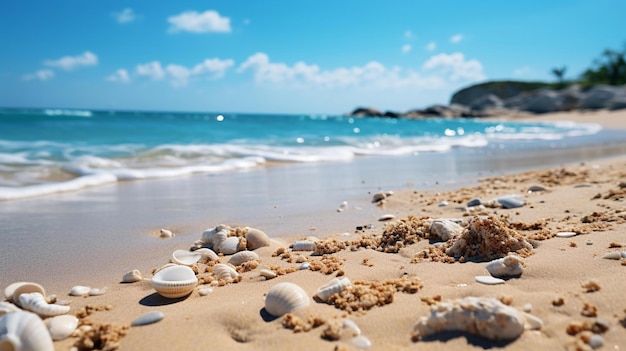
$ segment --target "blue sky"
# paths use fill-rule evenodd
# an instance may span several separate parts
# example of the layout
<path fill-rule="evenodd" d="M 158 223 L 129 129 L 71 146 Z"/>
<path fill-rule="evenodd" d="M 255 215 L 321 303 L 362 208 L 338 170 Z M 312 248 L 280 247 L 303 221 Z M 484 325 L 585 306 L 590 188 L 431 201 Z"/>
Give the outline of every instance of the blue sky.
<path fill-rule="evenodd" d="M 345 113 L 358 106 L 370 106 L 383 110 L 404 111 L 437 103 L 447 103 L 452 92 L 475 82 L 508 79 L 531 80 L 555 80 L 549 71 L 555 67 L 567 66 L 566 78 L 575 78 L 608 48 L 622 49 L 626 42 L 624 19 L 626 0 L 474 1 L 336 1 L 235 1 L 141 1 L 91 0 L 43 1 L 3 1 L 0 6 L 0 107 L 53 107 L 98 109 L 289 113 Z"/>

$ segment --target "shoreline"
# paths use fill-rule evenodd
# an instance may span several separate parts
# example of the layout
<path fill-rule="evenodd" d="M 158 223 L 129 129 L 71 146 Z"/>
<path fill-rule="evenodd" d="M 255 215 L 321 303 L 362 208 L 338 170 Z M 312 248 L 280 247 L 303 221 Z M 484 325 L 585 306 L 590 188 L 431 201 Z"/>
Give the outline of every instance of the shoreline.
<path fill-rule="evenodd" d="M 468 217 L 456 209 L 473 197 L 489 198 L 523 191 L 530 185 L 546 185 L 551 191 L 527 194 L 527 205 L 511 210 L 487 209 L 486 214 L 528 224 L 547 217 L 546 229 L 553 233 L 557 231 L 580 230 L 581 234 L 569 239 L 553 238 L 541 241 L 534 254 L 526 258 L 526 269 L 521 277 L 496 286 L 481 285 L 473 281 L 473 276 L 485 274 L 484 264 L 470 262 L 449 264 L 427 261 L 411 263 L 415 255 L 429 247 L 429 240 L 421 240 L 394 254 L 367 249 L 343 250 L 333 254 L 349 280 L 380 281 L 406 276 L 420 279 L 424 286 L 415 294 L 396 293 L 392 304 L 375 307 L 365 313 L 348 314 L 372 343 L 372 349 L 404 349 L 412 347 L 428 350 L 449 348 L 471 350 L 494 344 L 462 335 L 415 343 L 411 339 L 411 330 L 419 318 L 428 315 L 429 305 L 420 299 L 439 295 L 445 300 L 469 296 L 511 297 L 513 307 L 521 309 L 530 302 L 533 314 L 542 319 L 544 326 L 540 331 L 525 331 L 518 340 L 502 345 L 505 349 L 564 348 L 577 340 L 564 331 L 569 322 L 597 319 L 579 315 L 585 303 L 596 306 L 598 318 L 607 320 L 611 327 L 603 336 L 606 350 L 614 345 L 625 347 L 626 341 L 620 321 L 625 317 L 623 296 L 624 282 L 614 278 L 623 275 L 625 267 L 614 261 L 600 258 L 608 252 L 625 249 L 608 248 L 612 242 L 626 243 L 626 238 L 619 224 L 626 221 L 624 195 L 602 199 L 612 191 L 619 193 L 618 182 L 626 176 L 626 154 L 619 147 L 613 154 L 597 160 L 592 153 L 564 165 L 514 173 L 517 166 L 505 162 L 497 171 L 478 173 L 465 181 L 435 183 L 446 175 L 437 173 L 424 184 L 389 187 L 381 171 L 369 173 L 379 165 L 375 159 L 360 164 L 360 173 L 349 167 L 310 165 L 295 168 L 306 184 L 317 178 L 310 171 L 319 171 L 317 188 L 335 189 L 340 195 L 301 193 L 295 198 L 288 192 L 300 189 L 303 183 L 288 181 L 295 173 L 284 173 L 282 167 L 271 167 L 261 172 L 243 172 L 231 177 L 246 180 L 240 191 L 238 214 L 207 207 L 206 196 L 226 208 L 233 199 L 206 188 L 206 179 L 186 179 L 180 182 L 156 181 L 139 184 L 118 184 L 60 197 L 17 202 L 10 206 L 15 214 L 27 211 L 8 229 L 42 242 L 63 240 L 65 229 L 69 241 L 90 230 L 98 237 L 73 249 L 78 256 L 61 262 L 60 273 L 43 285 L 64 299 L 73 285 L 109 286 L 105 295 L 89 297 L 69 297 L 72 313 L 87 305 L 112 305 L 111 310 L 94 313 L 90 318 L 96 323 L 127 325 L 144 312 L 160 309 L 166 316 L 160 323 L 142 327 L 133 327 L 121 341 L 122 349 L 189 350 L 207 348 L 253 350 L 290 349 L 309 344 L 311 349 L 356 348 L 348 338 L 330 342 L 319 337 L 326 325 L 307 332 L 296 333 L 283 327 L 280 319 L 265 321 L 262 314 L 264 292 L 279 282 L 288 281 L 301 285 L 310 297 L 337 272 L 327 275 L 312 270 L 300 270 L 266 281 L 259 277 L 259 268 L 245 273 L 239 283 L 216 287 L 208 296 L 200 296 L 197 289 L 186 299 L 169 301 L 156 295 L 147 281 L 130 284 L 119 284 L 122 275 L 135 267 L 149 278 L 152 269 L 166 264 L 173 249 L 187 248 L 200 237 L 202 228 L 220 224 L 257 227 L 266 231 L 272 239 L 272 246 L 255 250 L 261 257 L 261 266 L 293 267 L 297 264 L 271 255 L 279 248 L 310 235 L 355 241 L 362 235 L 380 235 L 388 223 L 376 221 L 384 213 L 394 213 L 396 222 L 410 215 L 437 218 Z M 341 320 L 346 312 L 311 299 L 310 306 L 297 313 L 299 317 L 315 316 L 325 319 L 328 326 L 334 320 Z M 626 129 L 626 112 L 592 114 L 594 122 L 612 129 Z M 73 223 L 55 223 L 48 236 L 40 236 L 31 228 L 51 226 L 50 218 L 72 212 Z M 179 235 L 171 239 L 160 239 L 152 235 L 169 222 L 182 224 L 174 229 Z M 381 207 L 371 203 L 371 195 L 379 190 L 396 192 Z M 603 288 L 599 291 L 587 294 L 580 284 L 589 279 L 596 279 Z M 3 288 L 16 280 L 29 280 L 29 274 L 20 273 L 3 276 Z M 88 261 L 82 275 L 73 270 L 64 271 L 62 266 Z M 118 197 L 131 202 L 113 212 L 107 204 Z M 72 338 L 55 343 L 56 350 L 67 350 L 77 339 Z M 145 206 L 133 220 L 115 216 Z M 47 263 L 45 257 L 31 257 L 28 269 Z M 593 213 L 603 214 L 591 226 L 580 221 Z M 569 120 L 566 114 L 536 117 L 544 120 Z M 406 181 L 411 182 L 410 167 L 387 170 L 394 173 L 407 172 Z M 122 242 L 109 232 L 135 233 Z M 95 211 L 107 216 L 94 223 L 88 215 Z M 340 213 L 336 211 L 342 200 L 349 200 L 349 209 Z M 35 218 L 33 227 L 18 229 L 31 215 Z M 562 308 L 553 305 L 551 301 L 560 296 L 566 301 Z M 355 225 L 373 224 L 375 228 L 358 232 Z M 225 186 L 235 179 L 214 176 Z M 449 172 L 458 172 L 462 165 L 450 163 Z M 305 254 L 305 260 L 314 263 L 322 258 Z M 172 187 L 172 192 L 154 193 L 159 187 Z M 324 178 L 333 167 L 337 178 Z M 84 209 L 84 201 L 98 206 Z M 172 216 L 166 219 L 149 211 Z M 448 206 L 438 207 L 440 201 L 448 201 Z M 366 179 L 359 179 L 358 174 L 370 174 Z M 259 192 L 259 181 L 267 190 Z M 327 179 L 344 179 L 330 184 Z M 10 246 L 7 251 L 25 249 Z M 95 271 L 100 265 L 107 273 Z M 572 115 L 572 120 L 587 116 Z M 599 193 L 602 198 L 590 200 Z M 134 261 L 137 266 L 126 266 Z"/>

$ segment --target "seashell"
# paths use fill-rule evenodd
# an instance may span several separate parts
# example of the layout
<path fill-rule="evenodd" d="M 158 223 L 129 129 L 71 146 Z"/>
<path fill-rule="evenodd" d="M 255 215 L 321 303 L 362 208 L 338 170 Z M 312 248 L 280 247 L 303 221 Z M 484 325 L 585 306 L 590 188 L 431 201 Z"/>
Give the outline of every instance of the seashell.
<path fill-rule="evenodd" d="M 127 283 L 132 283 L 137 282 L 143 280 L 143 277 L 140 271 L 136 269 L 126 273 L 122 278 L 122 282 Z"/>
<path fill-rule="evenodd" d="M 381 192 L 380 192 L 373 195 L 372 202 L 375 203 L 379 202 L 385 199 L 388 196 L 385 193 Z"/>
<path fill-rule="evenodd" d="M 19 296 L 21 306 L 24 309 L 35 313 L 42 317 L 50 317 L 65 314 L 69 312 L 70 308 L 69 306 L 65 306 L 53 304 L 48 304 L 45 298 L 42 294 L 37 292 L 31 293 L 26 293 Z"/>
<path fill-rule="evenodd" d="M 614 251 L 603 256 L 604 259 L 611 259 L 618 260 L 623 258 L 626 259 L 626 251 Z"/>
<path fill-rule="evenodd" d="M 308 262 L 303 262 L 305 263 L 301 263 L 299 267 L 300 270 L 305 270 L 310 268 L 310 263 Z"/>
<path fill-rule="evenodd" d="M 60 315 L 45 320 L 46 325 L 49 333 L 52 338 L 52 340 L 56 341 L 63 340 L 70 336 L 77 329 L 79 321 L 75 316 L 71 315 Z"/>
<path fill-rule="evenodd" d="M 372 344 L 370 340 L 366 337 L 362 335 L 360 335 L 351 339 L 350 341 L 352 345 L 359 349 L 367 349 L 371 348 Z"/>
<path fill-rule="evenodd" d="M 391 214 L 384 214 L 378 218 L 378 221 L 389 221 L 395 219 L 395 215 Z"/>
<path fill-rule="evenodd" d="M 194 251 L 192 253 L 201 255 L 201 259 L 203 260 L 210 261 L 216 261 L 220 258 L 219 257 L 216 252 L 210 249 L 206 248 L 201 248 Z"/>
<path fill-rule="evenodd" d="M 493 340 L 512 340 L 517 338 L 524 332 L 528 315 L 512 307 L 505 305 L 495 298 L 476 297 L 472 296 L 447 302 L 440 302 L 432 306 L 429 317 L 421 317 L 414 328 L 413 339 L 417 340 L 442 331 L 464 331 Z M 533 324 L 540 320 L 533 316 Z"/>
<path fill-rule="evenodd" d="M 294 283 L 286 282 L 281 282 L 270 288 L 265 299 L 265 308 L 268 313 L 276 317 L 279 317 L 292 311 L 306 307 L 310 304 L 310 298 L 302 288 Z"/>
<path fill-rule="evenodd" d="M 530 186 L 527 190 L 528 193 L 537 192 L 542 192 L 548 190 L 544 187 L 539 185 L 532 185 L 534 186 Z"/>
<path fill-rule="evenodd" d="M 0 317 L 8 313 L 10 313 L 15 312 L 20 310 L 19 307 L 18 307 L 12 303 L 3 301 L 0 301 Z"/>
<path fill-rule="evenodd" d="M 518 276 L 522 274 L 523 270 L 522 259 L 515 255 L 509 255 L 503 258 L 497 259 L 490 262 L 486 266 L 486 268 L 492 276 L 497 277 L 505 277 Z"/>
<path fill-rule="evenodd" d="M 353 331 L 353 336 L 357 336 L 361 334 L 361 331 L 357 324 L 353 321 L 349 319 L 345 319 L 343 322 L 342 327 L 346 329 L 349 329 Z"/>
<path fill-rule="evenodd" d="M 219 252 L 225 255 L 231 255 L 239 251 L 239 237 L 233 236 L 234 237 L 229 237 L 224 240 L 221 244 L 218 249 Z"/>
<path fill-rule="evenodd" d="M 439 203 L 438 206 L 439 207 L 445 207 L 449 205 L 450 204 L 446 201 L 443 201 Z"/>
<path fill-rule="evenodd" d="M 463 227 L 451 220 L 447 219 L 437 219 L 432 222 L 430 228 L 430 233 L 439 237 L 441 240 L 446 241 L 450 240 L 463 231 Z"/>
<path fill-rule="evenodd" d="M 202 255 L 192 252 L 186 250 L 182 250 L 178 249 L 180 250 L 175 250 L 172 254 L 171 258 L 171 262 L 176 264 L 190 266 L 196 263 L 202 256 Z"/>
<path fill-rule="evenodd" d="M 191 293 L 194 289 L 198 281 L 192 269 L 187 266 L 177 265 L 159 270 L 153 277 L 151 280 L 152 287 L 162 296 L 168 298 L 177 298 L 185 296 Z"/>
<path fill-rule="evenodd" d="M 269 269 L 261 269 L 259 274 L 267 280 L 275 278 L 277 275 L 278 274 L 274 271 Z"/>
<path fill-rule="evenodd" d="M 346 277 L 342 278 L 334 278 L 332 279 L 324 285 L 319 288 L 317 292 L 317 297 L 321 300 L 325 302 L 335 293 L 340 293 L 346 287 L 351 285 L 350 280 Z"/>
<path fill-rule="evenodd" d="M 525 200 L 523 196 L 519 195 L 506 195 L 508 196 L 503 196 L 496 199 L 496 200 L 503 208 L 508 209 L 523 207 L 525 204 Z"/>
<path fill-rule="evenodd" d="M 259 259 L 259 258 L 258 254 L 252 251 L 243 251 L 235 253 L 233 256 L 231 256 L 227 263 L 237 266 L 250 261 L 254 260 Z"/>
<path fill-rule="evenodd" d="M 523 313 L 525 320 L 525 324 L 524 322 L 525 329 L 532 330 L 538 330 L 542 328 L 543 324 L 542 320 L 535 316 L 527 312 L 526 312 L 524 313 Z"/>
<path fill-rule="evenodd" d="M 316 247 L 316 246 L 315 242 L 307 240 L 298 240 L 300 241 L 295 241 L 292 246 L 292 250 L 295 251 L 315 251 Z"/>
<path fill-rule="evenodd" d="M 231 266 L 227 264 L 220 264 L 222 263 L 214 265 L 213 268 L 213 275 L 215 275 L 217 279 L 223 280 L 229 283 L 231 282 L 239 276 L 239 273 Z"/>
<path fill-rule="evenodd" d="M 198 290 L 200 296 L 205 296 L 213 292 L 213 288 L 209 287 L 203 287 Z"/>
<path fill-rule="evenodd" d="M 25 293 L 38 292 L 45 296 L 45 289 L 40 285 L 36 283 L 30 282 L 17 282 L 11 284 L 5 288 L 4 294 L 6 299 L 12 301 L 19 306 L 19 295 Z"/>
<path fill-rule="evenodd" d="M 247 243 L 247 250 L 253 250 L 270 245 L 270 240 L 268 235 L 264 232 L 258 229 L 252 228 L 247 228 L 247 232 L 245 236 Z"/>
<path fill-rule="evenodd" d="M 104 288 L 92 288 L 88 291 L 88 295 L 91 296 L 99 296 L 104 294 L 108 290 L 105 286 Z"/>
<path fill-rule="evenodd" d="M 172 263 L 168 263 L 164 265 L 157 269 L 156 272 L 160 271 L 166 268 L 178 266 L 178 264 Z"/>
<path fill-rule="evenodd" d="M 215 246 L 214 239 L 215 235 L 219 232 L 221 231 L 225 231 L 227 237 L 228 235 L 227 228 L 225 225 L 221 224 L 215 227 L 206 229 L 202 234 L 201 238 L 200 240 L 205 244 L 207 244 Z"/>
<path fill-rule="evenodd" d="M 478 206 L 482 204 L 481 200 L 478 198 L 473 198 L 467 203 L 467 207 L 473 207 Z"/>
<path fill-rule="evenodd" d="M 77 286 L 72 287 L 69 293 L 70 296 L 83 296 L 88 294 L 92 287 L 82 286 L 79 285 Z"/>
<path fill-rule="evenodd" d="M 24 311 L 17 311 L 0 317 L 0 350 L 15 351 L 54 351 L 54 347 L 52 339 L 43 321 L 35 314 Z"/>
<path fill-rule="evenodd" d="M 214 234 L 212 241 L 213 249 L 216 252 L 221 252 L 220 248 L 222 244 L 228 237 L 228 232 L 225 230 L 221 230 Z"/>
<path fill-rule="evenodd" d="M 576 236 L 578 234 L 575 232 L 558 232 L 556 235 L 557 237 L 568 238 Z"/>
<path fill-rule="evenodd" d="M 142 315 L 133 321 L 131 324 L 132 327 L 141 326 L 152 324 L 160 321 L 164 318 L 164 314 L 162 312 L 158 311 L 152 311 Z"/>
<path fill-rule="evenodd" d="M 163 238 L 171 238 L 175 236 L 175 235 L 172 231 L 165 229 L 160 229 L 160 237 Z"/>
<path fill-rule="evenodd" d="M 476 282 L 488 285 L 492 285 L 503 284 L 505 283 L 505 280 L 498 278 L 490 276 L 475 276 L 475 280 Z"/>

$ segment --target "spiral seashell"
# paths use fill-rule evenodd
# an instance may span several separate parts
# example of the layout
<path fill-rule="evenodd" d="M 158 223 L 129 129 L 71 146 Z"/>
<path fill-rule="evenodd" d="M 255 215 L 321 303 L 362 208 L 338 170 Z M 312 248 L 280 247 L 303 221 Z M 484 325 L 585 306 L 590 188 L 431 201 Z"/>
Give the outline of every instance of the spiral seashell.
<path fill-rule="evenodd" d="M 201 248 L 194 251 L 192 253 L 201 255 L 201 260 L 212 261 L 216 261 L 220 258 L 219 257 L 216 252 L 210 249 L 206 248 Z"/>
<path fill-rule="evenodd" d="M 153 277 L 151 280 L 152 287 L 162 296 L 168 298 L 177 298 L 185 296 L 191 293 L 194 289 L 198 281 L 192 269 L 187 266 L 177 265 L 159 270 Z"/>
<path fill-rule="evenodd" d="M 35 313 L 42 317 L 48 317 L 55 316 L 68 313 L 70 309 L 70 306 L 65 306 L 53 304 L 49 304 L 41 293 L 35 292 L 31 293 L 26 293 L 19 296 L 21 306 L 24 309 Z"/>
<path fill-rule="evenodd" d="M 247 250 L 253 250 L 270 245 L 270 240 L 268 235 L 264 232 L 258 229 L 246 227 L 247 231 L 245 237 L 247 241 Z"/>
<path fill-rule="evenodd" d="M 293 243 L 292 248 L 293 251 L 315 251 L 316 247 L 316 243 L 308 240 L 300 240 Z"/>
<path fill-rule="evenodd" d="M 228 237 L 228 232 L 225 230 L 220 230 L 213 236 L 212 241 L 212 246 L 214 251 L 216 252 L 220 252 L 220 248 L 222 244 Z"/>
<path fill-rule="evenodd" d="M 231 255 L 239 251 L 239 237 L 233 236 L 234 237 L 229 237 L 224 240 L 219 247 L 219 252 L 225 255 Z"/>
<path fill-rule="evenodd" d="M 317 290 L 317 295 L 322 301 L 326 302 L 332 295 L 336 293 L 340 293 L 346 287 L 351 285 L 350 280 L 346 277 L 340 279 L 338 278 L 334 278 L 324 285 Z"/>
<path fill-rule="evenodd" d="M 190 266 L 194 264 L 199 261 L 202 256 L 194 251 L 195 252 L 191 252 L 186 250 L 176 250 L 172 253 L 171 262 L 176 264 Z"/>
<path fill-rule="evenodd" d="M 306 307 L 310 304 L 310 299 L 306 292 L 299 286 L 293 283 L 287 282 L 282 282 L 270 288 L 265 299 L 265 310 L 270 314 L 276 317 L 279 317 L 292 311 Z"/>
<path fill-rule="evenodd" d="M 231 266 L 227 264 L 220 264 L 222 263 L 214 265 L 213 268 L 213 274 L 217 279 L 227 281 L 225 282 L 229 283 L 235 280 L 239 275 L 239 273 Z"/>
<path fill-rule="evenodd" d="M 63 340 L 70 336 L 75 331 L 78 326 L 79 320 L 75 316 L 71 315 L 60 315 L 45 320 L 46 325 L 49 333 L 52 338 L 52 340 L 56 341 Z"/>
<path fill-rule="evenodd" d="M 143 280 L 143 277 L 140 271 L 136 269 L 126 273 L 122 278 L 122 282 L 127 283 L 132 283 L 137 282 Z"/>
<path fill-rule="evenodd" d="M 0 350 L 17 351 L 54 351 L 54 347 L 52 339 L 43 321 L 36 315 L 32 313 L 24 311 L 16 311 L 0 317 Z"/>
<path fill-rule="evenodd" d="M 506 257 L 494 260 L 490 262 L 486 265 L 486 268 L 492 276 L 497 277 L 507 277 L 518 276 L 522 274 L 523 270 L 522 262 L 523 263 L 521 258 L 515 255 L 508 255 Z"/>
<path fill-rule="evenodd" d="M 250 261 L 254 260 L 259 259 L 259 258 L 258 254 L 252 251 L 240 251 L 231 256 L 227 263 L 237 266 Z"/>
<path fill-rule="evenodd" d="M 19 306 L 19 296 L 24 293 L 38 292 L 45 296 L 45 289 L 40 285 L 36 283 L 30 282 L 17 282 L 11 284 L 5 288 L 4 294 L 7 300 L 12 301 Z"/>

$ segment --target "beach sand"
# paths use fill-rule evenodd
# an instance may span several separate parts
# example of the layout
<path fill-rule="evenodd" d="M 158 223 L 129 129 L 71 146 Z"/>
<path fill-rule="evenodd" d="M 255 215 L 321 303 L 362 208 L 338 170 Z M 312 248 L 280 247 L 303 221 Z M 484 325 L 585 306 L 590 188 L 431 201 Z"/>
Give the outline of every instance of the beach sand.
<path fill-rule="evenodd" d="M 76 247 L 76 258 L 68 257 L 58 266 L 86 262 L 82 277 L 75 269 L 45 277 L 21 272 L 1 279 L 4 286 L 18 280 L 36 280 L 61 299 L 70 301 L 72 315 L 89 307 L 91 314 L 82 323 L 106 326 L 101 329 L 120 350 L 358 350 L 363 338 L 354 340 L 351 329 L 340 327 L 346 318 L 356 323 L 373 350 L 477 350 L 494 347 L 509 350 L 585 349 L 589 332 L 573 333 L 587 326 L 602 335 L 605 350 L 626 349 L 626 260 L 603 259 L 607 253 L 626 250 L 626 154 L 604 158 L 581 158 L 556 167 L 510 174 L 489 174 L 476 184 L 461 184 L 456 188 L 433 186 L 433 190 L 412 188 L 390 189 L 369 179 L 368 188 L 395 192 L 379 203 L 371 202 L 374 191 L 348 202 L 346 211 L 336 212 L 341 199 L 329 198 L 334 207 L 325 212 L 308 208 L 283 210 L 281 206 L 297 206 L 266 194 L 270 202 L 255 203 L 253 195 L 238 215 L 221 213 L 224 223 L 233 227 L 255 226 L 269 232 L 271 245 L 254 250 L 260 256 L 258 267 L 242 273 L 240 281 L 219 286 L 201 285 L 185 298 L 167 299 L 157 295 L 148 280 L 126 284 L 120 283 L 123 274 L 136 267 L 147 278 L 168 260 L 173 249 L 188 249 L 203 235 L 201 230 L 221 223 L 191 223 L 170 229 L 181 234 L 171 239 L 158 239 L 158 229 L 171 222 L 184 223 L 185 214 L 178 214 L 175 221 L 146 216 L 139 225 L 112 215 L 96 223 L 66 223 L 68 233 L 92 230 L 114 231 L 124 226 L 148 233 L 148 220 L 155 231 L 147 234 L 155 244 L 147 250 L 137 250 L 145 236 L 132 242 L 98 240 L 98 253 L 89 252 L 87 243 Z M 502 232 L 514 231 L 534 246 L 520 251 L 525 265 L 522 275 L 498 285 L 477 284 L 473 277 L 487 274 L 485 257 L 452 260 L 433 245 L 441 240 L 428 236 L 428 219 L 451 218 L 479 222 L 479 217 Z M 423 317 L 429 316 L 432 304 L 469 297 L 492 297 L 520 311 L 525 310 L 543 321 L 540 330 L 526 330 L 515 340 L 493 341 L 463 332 L 442 332 L 416 340 L 413 326 Z M 281 282 L 297 283 L 308 294 L 310 304 L 286 317 L 272 318 L 264 308 L 264 298 L 269 289 Z M 347 277 L 368 302 L 349 304 L 358 310 L 353 311 L 313 299 L 319 287 L 336 277 Z M 564 120 L 599 123 L 608 128 L 626 130 L 626 112 L 572 113 L 522 117 L 531 120 Z M 512 209 L 489 207 L 469 212 L 465 204 L 474 197 L 486 201 L 512 193 L 525 196 L 525 206 Z M 154 206 L 170 206 L 173 211 L 194 211 L 193 186 L 187 202 L 172 204 L 163 199 L 144 197 L 138 191 L 129 207 L 146 206 L 146 212 Z M 290 252 L 289 245 L 308 236 L 317 236 L 331 253 L 325 256 L 305 252 Z M 72 286 L 81 284 L 109 288 L 104 295 L 84 297 L 66 296 Z M 165 317 L 156 324 L 127 328 L 134 319 L 150 311 L 162 311 Z M 487 256 L 505 256 L 508 250 L 495 244 L 480 253 Z M 260 268 L 283 270 L 286 274 L 267 280 L 260 276 Z M 80 338 L 72 337 L 55 343 L 55 350 L 69 350 Z M 246 222 L 246 213 L 262 212 L 267 221 Z M 74 196 L 56 211 L 82 211 L 72 204 Z M 16 213 L 29 206 L 25 202 L 10 207 Z M 578 235 L 567 238 L 554 236 L 559 232 L 574 232 Z M 391 221 L 377 221 L 384 213 L 396 216 Z M 213 288 L 205 297 L 199 294 L 200 287 Z M 543 186 L 546 190 L 527 193 L 531 186 Z M 31 260 L 44 265 L 47 259 L 38 257 Z M 310 263 L 309 269 L 299 269 L 303 262 Z M 195 267 L 203 272 L 208 267 L 201 264 Z M 312 202 L 322 202 L 311 194 Z M 228 256 L 218 259 L 224 264 Z"/>

